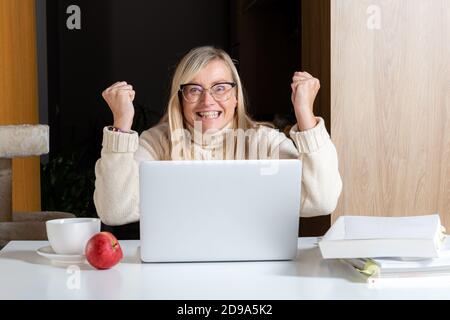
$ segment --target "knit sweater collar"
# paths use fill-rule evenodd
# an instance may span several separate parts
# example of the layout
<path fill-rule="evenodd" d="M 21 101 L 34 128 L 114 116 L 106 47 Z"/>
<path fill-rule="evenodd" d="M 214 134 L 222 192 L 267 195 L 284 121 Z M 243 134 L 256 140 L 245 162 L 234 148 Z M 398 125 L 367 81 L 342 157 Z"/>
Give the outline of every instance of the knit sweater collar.
<path fill-rule="evenodd" d="M 233 119 L 221 129 L 217 130 L 212 130 L 205 133 L 201 132 L 200 128 L 195 128 L 185 121 L 185 125 L 189 132 L 191 136 L 191 141 L 194 145 L 202 148 L 203 149 L 213 149 L 218 147 L 222 147 L 225 139 L 226 139 L 227 135 L 232 134 L 233 130 L 231 130 L 235 128 L 235 120 Z"/>

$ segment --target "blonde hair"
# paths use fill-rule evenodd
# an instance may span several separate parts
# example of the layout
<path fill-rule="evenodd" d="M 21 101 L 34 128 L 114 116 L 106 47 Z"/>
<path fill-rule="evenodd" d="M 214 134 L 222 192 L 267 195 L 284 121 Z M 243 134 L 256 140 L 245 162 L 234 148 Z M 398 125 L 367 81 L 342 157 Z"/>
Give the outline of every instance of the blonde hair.
<path fill-rule="evenodd" d="M 183 112 L 179 93 L 180 85 L 190 82 L 203 68 L 211 62 L 217 60 L 223 61 L 229 68 L 232 74 L 233 80 L 237 85 L 237 106 L 234 118 L 236 129 L 241 129 L 245 130 L 249 129 L 256 128 L 262 125 L 272 126 L 267 123 L 260 123 L 251 119 L 246 110 L 246 103 L 244 95 L 243 88 L 238 72 L 231 58 L 224 50 L 210 46 L 201 46 L 193 49 L 184 56 L 178 64 L 173 76 L 170 95 L 165 114 L 159 123 L 169 123 L 171 146 L 176 141 L 174 133 L 185 129 Z"/>

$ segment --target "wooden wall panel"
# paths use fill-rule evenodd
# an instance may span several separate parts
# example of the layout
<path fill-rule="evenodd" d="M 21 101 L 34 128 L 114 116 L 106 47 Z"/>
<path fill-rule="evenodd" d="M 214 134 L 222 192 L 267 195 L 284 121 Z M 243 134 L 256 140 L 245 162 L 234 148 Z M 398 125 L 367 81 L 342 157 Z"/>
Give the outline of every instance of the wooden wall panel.
<path fill-rule="evenodd" d="M 35 13 L 34 0 L 0 0 L 0 125 L 23 124 L 38 124 L 37 68 L 35 24 Z M 19 159 L 13 160 L 13 211 L 27 211 L 40 210 L 40 180 L 39 157 Z"/>
<path fill-rule="evenodd" d="M 439 212 L 446 228 L 450 231 L 450 2 L 446 0 L 331 0 L 331 111 L 332 135 L 337 147 L 344 186 L 339 205 L 333 216 L 333 221 L 341 214 L 402 216 Z M 375 18 L 379 11 L 380 28 L 368 28 L 368 19 Z M 374 20 L 369 20 L 369 26 L 374 26 Z"/>

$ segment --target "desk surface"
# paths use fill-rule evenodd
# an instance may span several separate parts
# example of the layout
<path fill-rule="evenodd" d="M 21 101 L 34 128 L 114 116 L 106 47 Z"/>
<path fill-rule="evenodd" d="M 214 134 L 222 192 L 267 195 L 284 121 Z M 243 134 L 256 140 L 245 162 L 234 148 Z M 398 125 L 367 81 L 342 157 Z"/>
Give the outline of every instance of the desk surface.
<path fill-rule="evenodd" d="M 323 260 L 316 244 L 317 238 L 300 238 L 298 255 L 296 261 L 244 262 L 205 263 L 176 263 L 144 264 L 139 261 L 139 241 L 120 241 L 125 254 L 122 262 L 110 270 L 97 271 L 87 264 L 80 264 L 76 268 L 53 264 L 50 260 L 38 255 L 35 250 L 49 243 L 45 241 L 12 241 L 0 253 L 0 299 L 184 299 L 257 299 L 384 299 L 450 299 L 450 287 L 432 285 L 424 287 L 393 288 L 373 289 L 369 288 L 363 279 L 346 265 L 336 260 Z"/>

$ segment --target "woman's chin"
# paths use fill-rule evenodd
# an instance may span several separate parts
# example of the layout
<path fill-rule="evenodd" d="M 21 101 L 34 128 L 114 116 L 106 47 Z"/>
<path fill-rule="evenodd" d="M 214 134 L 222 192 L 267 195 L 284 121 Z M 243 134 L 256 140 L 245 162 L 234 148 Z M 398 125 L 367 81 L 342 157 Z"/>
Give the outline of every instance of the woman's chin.
<path fill-rule="evenodd" d="M 202 132 L 204 133 L 208 131 L 217 131 L 221 129 L 226 125 L 224 124 L 222 119 L 203 119 L 199 120 L 196 120 L 197 124 L 198 125 L 196 126 L 201 125 Z"/>

